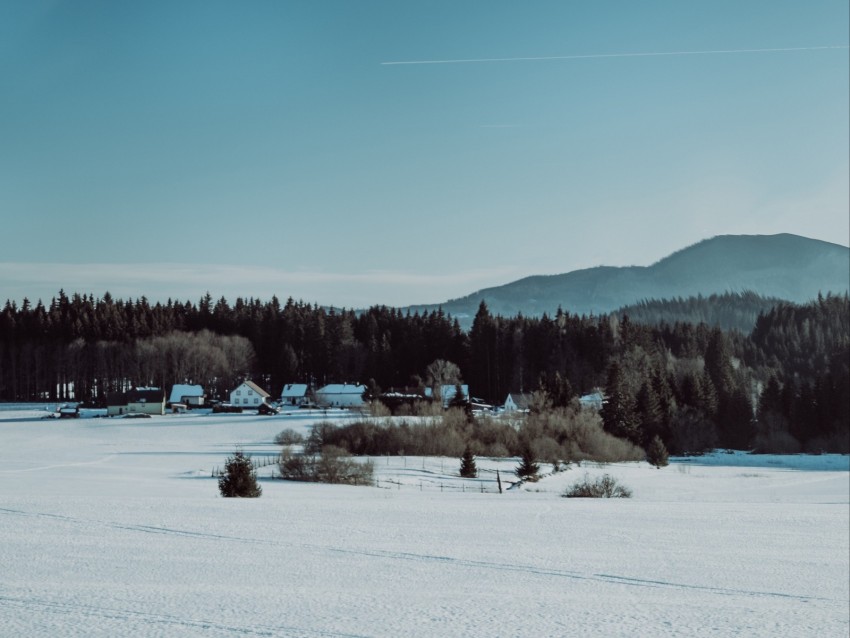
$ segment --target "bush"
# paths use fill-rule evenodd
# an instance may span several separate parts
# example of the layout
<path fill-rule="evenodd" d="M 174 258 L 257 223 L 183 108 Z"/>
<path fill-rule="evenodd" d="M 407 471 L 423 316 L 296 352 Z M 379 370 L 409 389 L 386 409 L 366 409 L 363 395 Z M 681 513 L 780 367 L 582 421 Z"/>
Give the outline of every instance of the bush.
<path fill-rule="evenodd" d="M 600 416 L 595 412 L 568 407 L 554 409 L 550 412 L 530 415 L 523 426 L 523 431 L 527 431 L 527 437 L 548 437 L 554 439 L 561 447 L 561 460 L 567 461 L 588 460 L 611 462 L 642 460 L 645 455 L 642 449 L 628 441 L 614 436 L 604 430 Z"/>
<path fill-rule="evenodd" d="M 235 497 L 253 498 L 261 496 L 262 488 L 257 484 L 256 475 L 250 457 L 246 456 L 240 451 L 236 451 L 233 456 L 226 460 L 224 473 L 219 480 L 219 489 L 222 496 L 227 497 Z"/>
<path fill-rule="evenodd" d="M 279 445 L 293 445 L 302 443 L 304 439 L 302 435 L 291 428 L 287 428 L 282 431 L 275 437 L 274 442 Z"/>
<path fill-rule="evenodd" d="M 305 443 L 304 450 L 306 454 L 318 454 L 325 445 L 335 445 L 356 456 L 372 456 L 395 455 L 460 457 L 468 444 L 476 455 L 495 457 L 520 456 L 529 445 L 536 459 L 555 465 L 584 459 L 609 462 L 638 461 L 646 458 L 643 449 L 604 431 L 599 414 L 572 408 L 556 408 L 551 411 L 513 420 L 478 417 L 470 423 L 465 412 L 457 407 L 444 411 L 440 406 L 438 416 L 427 417 L 371 419 L 338 425 L 328 422 L 316 423 Z"/>
<path fill-rule="evenodd" d="M 282 479 L 289 480 L 338 484 L 365 485 L 373 485 L 374 464 L 370 461 L 360 462 L 353 460 L 346 450 L 332 445 L 324 445 L 321 454 L 316 455 L 310 454 L 294 455 L 288 450 L 284 450 L 281 456 L 279 467 Z"/>
<path fill-rule="evenodd" d="M 624 486 L 619 484 L 614 478 L 607 474 L 604 475 L 591 482 L 587 474 L 585 474 L 584 479 L 571 486 L 562 496 L 569 498 L 630 498 L 632 494 L 631 490 Z"/>

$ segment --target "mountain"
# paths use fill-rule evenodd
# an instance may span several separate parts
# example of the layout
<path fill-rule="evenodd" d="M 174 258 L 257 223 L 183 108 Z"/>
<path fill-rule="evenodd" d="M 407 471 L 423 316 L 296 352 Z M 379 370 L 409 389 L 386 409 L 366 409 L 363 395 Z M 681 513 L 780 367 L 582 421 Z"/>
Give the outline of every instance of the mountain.
<path fill-rule="evenodd" d="M 649 266 L 610 267 L 602 266 L 555 275 L 527 277 L 501 286 L 486 289 L 440 304 L 409 307 L 411 311 L 433 310 L 440 307 L 468 328 L 482 300 L 486 302 L 491 313 L 505 316 L 554 314 L 559 306 L 572 314 L 604 314 L 648 299 L 667 299 L 734 292 L 751 292 L 762 297 L 773 297 L 801 304 L 829 292 L 842 294 L 850 290 L 850 248 L 840 245 L 790 234 L 771 235 L 730 235 L 713 237 L 683 249 Z"/>

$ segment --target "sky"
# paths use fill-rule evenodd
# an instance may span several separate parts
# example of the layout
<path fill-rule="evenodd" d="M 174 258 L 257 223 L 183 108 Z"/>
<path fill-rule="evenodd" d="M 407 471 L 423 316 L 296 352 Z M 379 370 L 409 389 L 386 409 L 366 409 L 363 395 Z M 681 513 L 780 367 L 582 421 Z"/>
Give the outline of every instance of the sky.
<path fill-rule="evenodd" d="M 430 0 L 120 1 L 6 0 L 0 11 L 0 299 L 49 299 L 59 291 L 132 298 L 196 300 L 208 290 L 214 297 L 289 298 L 343 307 L 436 303 L 535 274 L 555 274 L 600 265 L 648 265 L 679 249 L 715 235 L 792 233 L 845 245 L 850 244 L 850 5 L 844 0 L 657 1 L 595 0 L 482 1 Z"/>

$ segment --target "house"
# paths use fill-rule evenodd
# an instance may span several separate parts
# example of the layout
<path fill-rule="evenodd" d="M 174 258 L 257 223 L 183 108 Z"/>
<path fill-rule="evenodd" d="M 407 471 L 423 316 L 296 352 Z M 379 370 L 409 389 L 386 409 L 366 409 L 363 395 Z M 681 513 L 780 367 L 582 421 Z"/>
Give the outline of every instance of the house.
<path fill-rule="evenodd" d="M 454 400 L 457 393 L 457 385 L 448 384 L 440 386 L 440 396 L 442 401 L 443 407 L 448 407 L 453 400 Z M 465 403 L 470 401 L 468 385 L 462 384 L 460 387 L 462 395 L 462 399 Z M 426 398 L 433 399 L 433 388 L 427 386 L 424 391 Z"/>
<path fill-rule="evenodd" d="M 165 392 L 159 388 L 137 388 L 123 393 L 114 393 L 107 396 L 107 416 L 114 416 L 132 414 L 165 415 Z"/>
<path fill-rule="evenodd" d="M 579 402 L 582 408 L 587 408 L 599 411 L 601 410 L 605 401 L 604 395 L 601 390 L 598 389 L 591 393 L 580 397 Z"/>
<path fill-rule="evenodd" d="M 504 412 L 523 411 L 528 411 L 532 401 L 532 393 L 514 392 L 516 393 L 509 393 L 504 404 Z"/>
<path fill-rule="evenodd" d="M 175 384 L 172 388 L 169 400 L 169 404 L 182 404 L 190 408 L 203 406 L 206 396 L 202 386 L 196 385 Z"/>
<path fill-rule="evenodd" d="M 280 399 L 280 405 L 290 407 L 298 407 L 310 404 L 309 393 L 309 388 L 308 384 L 286 384 L 283 388 Z"/>
<path fill-rule="evenodd" d="M 330 384 L 321 388 L 316 391 L 316 400 L 319 405 L 327 407 L 359 407 L 365 405 L 362 396 L 366 390 L 366 386 L 357 384 Z"/>
<path fill-rule="evenodd" d="M 260 387 L 251 381 L 246 380 L 230 393 L 230 404 L 244 408 L 258 408 L 260 404 L 265 403 L 270 396 L 270 394 Z"/>

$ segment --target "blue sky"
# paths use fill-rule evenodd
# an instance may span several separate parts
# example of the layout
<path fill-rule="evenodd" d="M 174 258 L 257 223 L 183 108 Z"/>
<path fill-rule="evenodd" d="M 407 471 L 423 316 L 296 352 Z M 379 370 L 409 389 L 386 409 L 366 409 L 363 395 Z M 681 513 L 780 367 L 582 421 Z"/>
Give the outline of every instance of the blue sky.
<path fill-rule="evenodd" d="M 287 297 L 350 307 L 438 302 L 532 274 L 554 274 L 597 265 L 647 265 L 678 249 L 713 235 L 790 232 L 847 245 L 850 237 L 849 12 L 847 0 L 712 2 L 544 1 L 333 1 L 9 1 L 0 3 L 0 216 L 0 299 L 49 298 L 59 290 L 195 300 L 206 290 L 217 296 Z M 495 59 L 503 61 L 389 65 L 384 63 Z"/>

